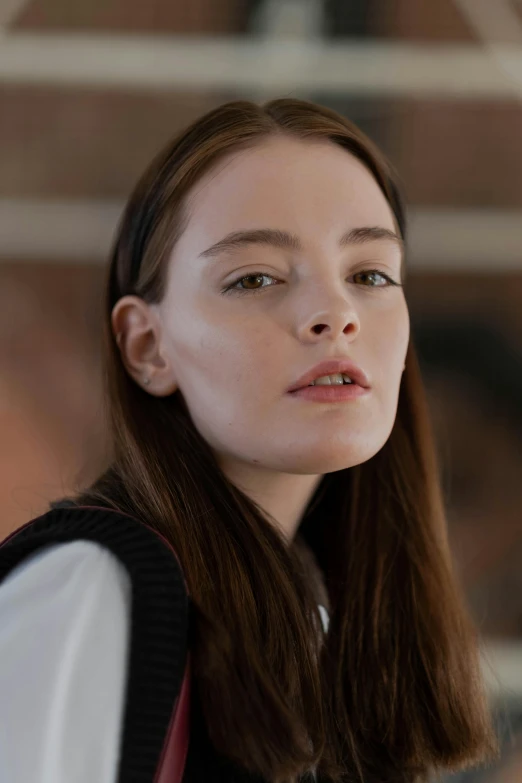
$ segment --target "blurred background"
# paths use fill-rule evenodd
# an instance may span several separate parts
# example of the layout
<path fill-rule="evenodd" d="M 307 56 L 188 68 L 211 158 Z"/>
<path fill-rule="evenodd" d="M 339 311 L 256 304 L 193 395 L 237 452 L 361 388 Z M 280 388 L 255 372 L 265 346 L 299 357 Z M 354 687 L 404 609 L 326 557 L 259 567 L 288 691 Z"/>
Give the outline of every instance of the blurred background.
<path fill-rule="evenodd" d="M 0 0 L 0 538 L 46 509 L 50 501 L 71 492 L 78 475 L 92 481 L 102 458 L 105 434 L 99 356 L 101 301 L 104 266 L 118 217 L 137 177 L 162 145 L 192 119 L 228 99 L 291 96 L 314 100 L 339 110 L 362 127 L 381 146 L 399 171 L 409 207 L 409 276 L 407 287 L 413 330 L 428 389 L 442 465 L 454 558 L 484 642 L 485 670 L 503 744 L 502 761 L 493 767 L 447 776 L 448 783 L 522 783 L 522 0 L 190 0 Z"/>

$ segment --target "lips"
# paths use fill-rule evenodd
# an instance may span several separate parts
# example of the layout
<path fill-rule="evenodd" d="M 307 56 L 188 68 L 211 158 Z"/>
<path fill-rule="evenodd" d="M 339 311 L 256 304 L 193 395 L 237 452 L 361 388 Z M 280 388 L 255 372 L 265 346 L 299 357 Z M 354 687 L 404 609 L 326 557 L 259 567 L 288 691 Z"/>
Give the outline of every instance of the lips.
<path fill-rule="evenodd" d="M 309 385 L 318 378 L 322 376 L 343 373 L 349 376 L 354 383 L 364 388 L 370 388 L 369 379 L 364 370 L 348 359 L 336 359 L 326 360 L 314 366 L 292 384 L 287 390 L 287 392 L 292 392 Z"/>

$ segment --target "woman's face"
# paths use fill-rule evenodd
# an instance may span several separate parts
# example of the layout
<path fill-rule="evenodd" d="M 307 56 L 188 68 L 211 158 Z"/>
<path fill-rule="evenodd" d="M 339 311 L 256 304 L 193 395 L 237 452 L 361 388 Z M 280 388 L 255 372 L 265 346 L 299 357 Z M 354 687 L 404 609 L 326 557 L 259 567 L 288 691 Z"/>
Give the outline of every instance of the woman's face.
<path fill-rule="evenodd" d="M 255 466 L 295 474 L 323 474 L 359 464 L 374 456 L 387 441 L 395 420 L 400 383 L 409 339 L 409 317 L 402 287 L 388 286 L 383 274 L 401 283 L 401 248 L 391 239 L 379 239 L 340 246 L 339 238 L 353 228 L 378 227 L 396 232 L 393 214 L 373 177 L 358 160 L 333 143 L 276 137 L 248 150 L 232 154 L 201 179 L 188 196 L 188 223 L 170 258 L 166 296 L 157 307 L 161 325 L 161 353 L 198 430 L 212 447 L 222 467 Z M 332 358 L 349 358 L 365 370 L 372 388 L 365 395 L 342 402 L 315 402 L 287 393 L 288 387 L 318 362 Z M 203 256 L 200 255 L 232 232 L 276 229 L 298 237 L 300 249 L 253 242 Z M 369 270 L 378 270 L 378 275 L 364 275 Z"/>

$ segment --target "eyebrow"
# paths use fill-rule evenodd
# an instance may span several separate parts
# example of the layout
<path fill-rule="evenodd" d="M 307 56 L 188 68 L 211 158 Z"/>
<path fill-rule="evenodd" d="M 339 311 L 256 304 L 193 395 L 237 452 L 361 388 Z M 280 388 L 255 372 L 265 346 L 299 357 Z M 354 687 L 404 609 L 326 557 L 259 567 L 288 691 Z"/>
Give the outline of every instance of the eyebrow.
<path fill-rule="evenodd" d="M 250 245 L 264 245 L 288 250 L 301 251 L 303 247 L 298 237 L 285 231 L 274 229 L 265 228 L 261 229 L 233 231 L 198 255 L 203 258 L 213 258 L 227 251 L 232 251 Z M 401 251 L 401 256 L 404 252 L 404 242 L 396 233 L 386 228 L 378 226 L 364 226 L 350 229 L 342 235 L 339 241 L 339 247 L 365 244 L 372 241 L 383 240 L 391 241 L 398 245 Z"/>

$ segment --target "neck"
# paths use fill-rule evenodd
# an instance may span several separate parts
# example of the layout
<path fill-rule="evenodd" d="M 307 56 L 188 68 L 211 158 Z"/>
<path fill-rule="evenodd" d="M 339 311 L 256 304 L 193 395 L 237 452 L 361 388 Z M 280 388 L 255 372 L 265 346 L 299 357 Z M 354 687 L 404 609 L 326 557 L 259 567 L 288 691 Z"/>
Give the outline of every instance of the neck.
<path fill-rule="evenodd" d="M 277 528 L 289 546 L 295 537 L 303 515 L 318 485 L 322 479 L 322 475 L 310 475 L 283 473 L 237 462 L 228 462 L 223 459 L 221 465 L 223 471 L 229 480 L 257 504 L 272 524 Z"/>

